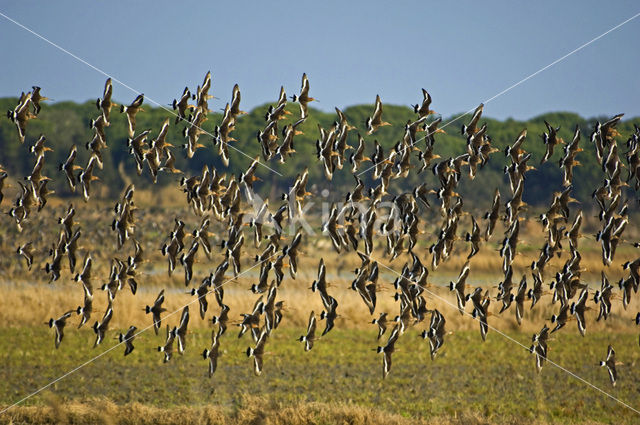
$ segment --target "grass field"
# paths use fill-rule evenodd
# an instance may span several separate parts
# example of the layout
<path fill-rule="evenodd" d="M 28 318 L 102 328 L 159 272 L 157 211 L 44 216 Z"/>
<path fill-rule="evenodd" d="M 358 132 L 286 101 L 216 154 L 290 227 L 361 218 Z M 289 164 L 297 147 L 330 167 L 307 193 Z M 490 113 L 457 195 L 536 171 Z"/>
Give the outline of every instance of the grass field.
<path fill-rule="evenodd" d="M 46 392 L 26 401 L 24 405 L 57 405 L 74 402 L 94 403 L 93 399 L 110 401 L 120 406 L 135 403 L 161 408 L 185 406 L 198 410 L 214 404 L 222 415 L 230 416 L 255 398 L 257 412 L 274 404 L 284 406 L 322 402 L 328 406 L 358 406 L 363 409 L 373 408 L 414 419 L 473 417 L 494 423 L 569 422 L 636 423 L 637 415 L 549 364 L 537 375 L 533 355 L 492 331 L 483 344 L 477 331 L 457 331 L 447 337 L 442 353 L 431 362 L 427 343 L 419 337 L 418 329 L 410 329 L 399 339 L 391 373 L 385 380 L 381 379 L 382 358 L 372 350 L 378 345 L 374 331 L 335 330 L 317 342 L 313 350 L 307 353 L 296 339 L 301 333 L 300 329 L 287 327 L 274 332 L 267 345 L 263 375 L 253 376 L 251 360 L 243 353 L 251 343 L 249 336 L 238 339 L 232 328 L 223 337 L 217 373 L 210 379 L 207 375 L 207 362 L 199 355 L 210 343 L 210 332 L 205 329 L 194 330 L 187 339 L 187 351 L 164 365 L 156 347 L 162 340 L 149 332 L 135 340 L 136 350 L 126 358 L 122 355 L 123 347 L 119 347 L 49 388 Z M 51 332 L 46 328 L 4 328 L 0 333 L 0 392 L 5 402 L 17 400 L 115 344 L 111 339 L 92 351 L 93 333 L 85 330 L 67 334 L 59 351 L 53 348 Z M 640 404 L 637 334 L 597 332 L 584 339 L 575 332 L 560 332 L 551 343 L 550 359 L 634 406 Z M 617 347 L 618 358 L 626 361 L 619 368 L 619 381 L 616 388 L 611 388 L 606 371 L 596 365 L 608 343 Z M 19 406 L 0 417 L 2 423 L 20 419 L 30 409 Z M 509 332 L 510 336 L 526 345 L 529 340 L 529 334 Z"/>
<path fill-rule="evenodd" d="M 121 345 L 0 416 L 0 423 L 236 423 L 241 424 L 278 423 L 426 423 L 431 424 L 638 423 L 638 414 L 548 363 L 538 375 L 534 358 L 529 352 L 492 329 L 482 344 L 476 321 L 452 308 L 455 299 L 446 287 L 465 262 L 469 244 L 459 240 L 450 259 L 429 275 L 428 308 L 438 308 L 447 319 L 445 344 L 435 361 L 430 360 L 428 342 L 419 337 L 428 320 L 408 330 L 398 341 L 390 375 L 382 380 L 382 358 L 374 349 L 386 342 L 387 334 L 379 343 L 368 311 L 358 294 L 349 289 L 358 256 L 335 254 L 326 238 L 306 235 L 296 280 L 286 277 L 276 298 L 285 302 L 284 320 L 267 342 L 263 375 L 256 378 L 244 351 L 253 343 L 247 334 L 240 340 L 233 324 L 222 338 L 218 370 L 212 379 L 207 376 L 207 363 L 200 354 L 210 345 L 211 317 L 220 310 L 210 294 L 207 321 L 199 318 L 196 298 L 187 293 L 181 266 L 168 278 L 165 259 L 158 249 L 175 216 L 187 216 L 189 232 L 200 222 L 183 209 L 161 208 L 140 214 L 138 228 L 147 261 L 138 270 L 139 293 L 133 296 L 126 287 L 113 302 L 114 316 L 104 344 L 92 349 L 95 336 L 90 327 L 106 310 L 106 293 L 96 289 L 106 281 L 111 257 L 125 258 L 133 249 L 129 242 L 120 252 L 114 249 L 114 234 L 104 225 L 104 216 L 111 216 L 109 204 L 92 211 L 80 210 L 78 219 L 87 230 L 80 253 L 91 251 L 94 258 L 94 312 L 90 323 L 78 331 L 76 315 L 68 320 L 61 348 L 54 349 L 54 333 L 44 322 L 82 304 L 84 292 L 65 266 L 60 280 L 49 285 L 42 269 L 50 242 L 56 238 L 58 226 L 45 226 L 67 209 L 63 202 L 20 235 L 11 227 L 0 238 L 0 405 L 6 407 L 116 345 L 115 337 L 133 324 L 140 330 L 152 323 L 143 310 L 163 287 L 167 291 L 163 324 L 177 325 L 182 306 L 192 302 L 186 353 L 164 364 L 156 348 L 164 343 L 164 331 L 158 337 L 150 329 L 135 339 L 136 350 L 125 359 Z M 573 320 L 549 341 L 549 359 L 633 407 L 640 406 L 638 331 L 633 321 L 640 306 L 636 296 L 624 311 L 619 297 L 614 299 L 613 315 L 605 322 L 595 322 L 597 309 L 587 310 L 587 335 L 581 338 Z M 320 256 L 326 260 L 329 291 L 339 302 L 336 328 L 306 353 L 297 338 L 305 332 L 309 312 L 323 310 L 320 296 L 309 291 Z M 523 324 L 516 324 L 513 308 L 498 316 L 499 302 L 492 301 L 489 324 L 528 347 L 532 337 L 560 307 L 547 296 L 531 311 L 527 300 Z M 495 251 L 501 241 L 501 228 L 472 261 L 468 286 L 496 287 L 502 262 Z M 258 296 L 248 290 L 258 277 L 258 268 L 225 283 L 225 301 L 231 308 L 231 321 L 250 311 Z M 514 264 L 514 281 L 527 272 L 542 243 L 539 222 L 523 222 L 523 233 Z M 581 240 L 583 281 L 596 288 L 603 268 L 598 244 L 588 235 Z M 376 315 L 385 310 L 392 319 L 399 311 L 393 298 L 395 274 L 381 266 Z M 620 246 L 613 265 L 605 269 L 614 285 L 624 273 L 619 264 L 637 257 L 638 251 L 626 243 Z M 611 343 L 617 351 L 619 381 L 613 389 L 605 369 L 598 366 Z M 14 253 L 17 241 L 33 240 L 37 258 L 30 273 Z M 202 254 L 194 268 L 193 287 L 220 262 L 223 253 L 217 252 L 210 261 Z M 387 262 L 381 237 L 372 256 L 399 272 L 407 256 Z M 567 252 L 551 262 L 545 288 L 568 257 Z M 427 234 L 416 249 L 425 264 L 429 262 Z M 254 265 L 251 259 L 257 251 L 247 242 L 243 271 Z M 225 235 L 212 228 L 211 243 L 218 243 Z M 637 229 L 629 228 L 629 240 L 637 240 Z"/>

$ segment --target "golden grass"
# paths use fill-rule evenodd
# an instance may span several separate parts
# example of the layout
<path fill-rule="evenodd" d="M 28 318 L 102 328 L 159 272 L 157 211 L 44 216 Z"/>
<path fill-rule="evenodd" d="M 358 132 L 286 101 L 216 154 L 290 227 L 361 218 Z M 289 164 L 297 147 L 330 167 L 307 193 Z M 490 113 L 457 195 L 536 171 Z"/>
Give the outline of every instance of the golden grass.
<path fill-rule="evenodd" d="M 276 403 L 269 403 L 262 399 L 245 398 L 238 407 L 234 409 L 211 405 L 192 407 L 185 406 L 164 409 L 136 403 L 119 405 L 104 399 L 92 400 L 85 402 L 75 402 L 60 403 L 55 397 L 50 396 L 48 406 L 26 407 L 19 407 L 0 417 L 0 423 L 5 424 L 33 423 L 52 424 L 174 424 L 178 425 L 197 424 L 235 424 L 239 425 L 262 424 L 301 424 L 308 423 L 361 424 L 406 424 L 418 422 L 384 412 L 346 405 L 326 405 L 319 403 L 310 403 L 287 406 Z"/>
<path fill-rule="evenodd" d="M 279 425 L 322 424 L 374 425 L 378 424 L 391 425 L 417 424 L 442 425 L 478 425 L 501 424 L 517 425 L 522 424 L 541 425 L 566 422 L 559 421 L 512 417 L 498 419 L 485 417 L 479 413 L 462 410 L 450 416 L 432 417 L 428 419 L 409 418 L 379 410 L 350 403 L 336 403 L 302 402 L 286 403 L 271 401 L 263 397 L 243 396 L 236 405 L 227 407 L 213 405 L 183 406 L 168 408 L 153 407 L 139 403 L 116 404 L 104 398 L 79 401 L 63 402 L 52 394 L 48 394 L 46 406 L 15 407 L 0 417 L 0 424 L 8 424 L 15 425 L 29 423 L 52 424 L 106 424 L 127 424 L 138 425 L 163 423 L 179 425 L 200 424 L 243 425 L 256 425 L 260 424 Z M 601 422 L 586 420 L 582 424 L 595 425 Z"/>
<path fill-rule="evenodd" d="M 66 281 L 48 285 L 7 284 L 3 288 L 3 295 L 0 299 L 0 323 L 9 327 L 42 326 L 52 317 L 58 317 L 65 311 L 77 308 L 83 301 L 83 294 L 79 283 Z M 304 329 L 311 309 L 318 315 L 323 308 L 320 296 L 308 289 L 313 278 L 312 272 L 302 272 L 296 280 L 286 279 L 278 291 L 278 300 L 284 300 L 286 308 L 282 326 Z M 125 329 L 134 324 L 140 329 L 151 324 L 151 317 L 143 312 L 145 305 L 152 304 L 162 286 L 148 285 L 139 288 L 137 295 L 133 296 L 127 287 L 118 293 L 113 304 L 114 314 L 111 323 L 111 329 Z M 358 294 L 349 288 L 352 277 L 332 279 L 329 292 L 339 301 L 337 327 L 345 329 L 372 329 L 372 317 Z M 515 319 L 515 305 L 499 316 L 498 312 L 502 303 L 495 300 L 491 303 L 489 325 L 501 330 L 511 330 L 520 329 L 527 332 L 537 331 L 559 308 L 559 304 L 551 304 L 551 295 L 545 295 L 533 310 L 529 309 L 530 301 L 526 300 L 523 324 L 519 327 Z M 211 327 L 210 318 L 220 311 L 212 293 L 208 295 L 209 307 L 204 321 L 199 318 L 197 298 L 187 293 L 184 287 L 172 285 L 165 290 L 166 300 L 164 306 L 168 310 L 162 316 L 168 318 L 162 323 L 177 324 L 184 305 L 190 304 L 191 319 L 189 328 L 202 328 Z M 448 289 L 441 286 L 432 285 L 425 294 L 429 308 L 437 308 L 446 316 L 448 331 L 475 329 L 479 326 L 469 315 L 461 316 L 455 306 L 455 296 Z M 621 298 L 613 298 L 612 316 L 606 321 L 595 322 L 598 311 L 594 308 L 586 312 L 588 331 L 610 330 L 628 332 L 635 331 L 634 317 L 640 306 L 637 296 L 632 298 L 631 304 L 624 311 Z M 241 314 L 250 312 L 259 295 L 254 294 L 248 289 L 254 281 L 248 278 L 239 277 L 238 281 L 231 281 L 225 287 L 225 303 L 230 306 L 230 319 L 236 322 Z M 393 297 L 395 291 L 388 278 L 380 287 L 375 317 L 381 312 L 387 312 L 390 319 L 399 313 L 399 308 Z M 107 293 L 97 290 L 94 296 L 94 311 L 90 325 L 101 318 L 107 306 Z M 74 315 L 67 323 L 73 328 L 80 320 Z M 575 328 L 574 322 L 569 322 L 568 327 Z M 167 317 L 171 312 L 175 312 L 172 317 Z M 587 305 L 593 305 L 590 299 Z"/>
<path fill-rule="evenodd" d="M 46 253 L 59 229 L 54 220 L 63 214 L 70 201 L 79 207 L 76 220 L 83 229 L 78 258 L 90 250 L 94 258 L 94 313 L 86 328 L 101 318 L 107 304 L 106 294 L 97 288 L 107 281 L 111 257 L 126 258 L 134 249 L 129 242 L 121 252 L 115 249 L 115 235 L 108 226 L 113 216 L 113 201 L 92 200 L 89 208 L 79 199 L 61 199 L 52 197 L 46 210 L 34 216 L 21 234 L 17 233 L 12 222 L 0 238 L 0 321 L 3 327 L 46 327 L 44 323 L 68 310 L 75 310 L 83 301 L 82 286 L 70 280 L 73 275 L 66 267 L 59 281 L 49 285 L 42 269 L 47 259 Z M 47 405 L 16 407 L 0 417 L 0 423 L 196 423 L 262 424 L 343 423 L 347 424 L 410 423 L 446 424 L 533 423 L 530 418 L 493 418 L 462 409 L 449 416 L 417 420 L 349 403 L 277 402 L 266 398 L 244 397 L 232 405 L 201 405 L 164 408 L 136 403 L 116 404 L 108 399 L 62 400 L 49 394 Z M 189 232 L 201 222 L 184 205 L 184 192 L 172 185 L 157 191 L 136 190 L 135 203 L 140 208 L 137 235 L 145 248 L 146 263 L 138 270 L 139 293 L 134 297 L 126 287 L 116 297 L 108 338 L 134 324 L 139 330 L 151 325 L 151 317 L 143 312 L 145 305 L 152 304 L 160 288 L 167 290 L 163 324 L 177 325 L 183 305 L 190 303 L 191 318 L 189 330 L 211 328 L 210 318 L 219 311 L 213 296 L 208 295 L 209 307 L 205 320 L 200 320 L 197 299 L 186 293 L 181 266 L 169 278 L 166 273 L 167 261 L 159 252 L 163 239 L 172 228 L 174 216 L 184 218 Z M 329 292 L 339 301 L 336 329 L 374 329 L 372 317 L 357 293 L 349 289 L 354 269 L 360 265 L 356 253 L 339 254 L 334 251 L 328 238 L 317 231 L 315 236 L 306 236 L 302 244 L 298 277 L 294 280 L 287 276 L 277 295 L 287 306 L 281 327 L 305 330 L 310 310 L 318 314 L 323 308 L 320 297 L 308 289 L 315 278 L 319 258 L 324 258 L 328 270 Z M 465 261 L 470 245 L 459 239 L 450 258 L 429 274 L 432 294 L 426 294 L 429 308 L 437 308 L 446 316 L 448 332 L 472 330 L 477 333 L 478 325 L 469 315 L 460 315 L 455 307 L 455 297 L 444 286 L 457 275 Z M 592 237 L 601 223 L 586 216 L 580 245 L 584 282 L 599 286 L 600 272 L 604 269 L 613 283 L 624 274 L 620 264 L 638 257 L 640 252 L 623 243 L 619 246 L 614 263 L 608 267 L 602 265 L 600 246 Z M 527 300 L 523 325 L 517 326 L 513 307 L 501 315 L 497 315 L 501 302 L 491 301 L 489 325 L 503 331 L 537 332 L 560 307 L 551 303 L 548 295 L 531 311 Z M 497 252 L 505 229 L 499 224 L 493 237 L 471 261 L 470 286 L 495 287 L 501 279 L 502 261 Z M 529 275 L 531 262 L 537 258 L 545 236 L 539 223 L 532 219 L 523 222 L 517 256 L 513 264 L 515 282 L 524 274 Z M 631 305 L 624 311 L 620 299 L 615 299 L 612 316 L 607 321 L 595 322 L 597 311 L 587 311 L 587 336 L 593 332 L 617 332 L 629 334 L 638 332 L 632 320 L 640 307 L 637 297 L 633 297 Z M 225 303 L 231 307 L 230 319 L 237 321 L 241 313 L 250 312 L 258 296 L 248 290 L 259 274 L 257 269 L 225 284 Z M 395 274 L 381 267 L 380 289 L 375 317 L 384 310 L 391 320 L 398 312 L 398 304 L 393 299 Z M 437 217 L 431 222 L 427 217 L 425 233 L 421 235 L 416 250 L 425 265 L 431 264 L 427 248 L 434 240 Z M 31 239 L 37 249 L 36 261 L 30 274 L 15 254 L 15 247 Z M 200 252 L 191 286 L 196 285 L 222 260 L 219 249 L 210 261 Z M 390 263 L 384 254 L 384 237 L 378 237 L 372 257 L 399 272 L 408 257 L 404 255 Z M 547 265 L 545 287 L 569 256 L 567 250 Z M 246 233 L 244 270 L 250 269 L 256 250 L 252 246 L 251 232 Z M 216 244 L 226 237 L 223 227 L 216 222 L 212 227 L 211 243 Z M 630 225 L 625 234 L 628 242 L 638 240 L 639 229 Z M 470 217 L 464 216 L 458 230 L 460 239 L 470 227 Z M 67 333 L 74 333 L 79 318 L 74 315 L 68 322 Z M 575 322 L 571 321 L 563 332 L 577 333 Z M 315 229 L 320 227 L 318 217 L 314 217 Z"/>
<path fill-rule="evenodd" d="M 75 309 L 83 303 L 83 292 L 80 284 L 73 282 L 65 260 L 61 279 L 51 284 L 42 269 L 47 259 L 46 252 L 60 227 L 50 223 L 64 214 L 69 201 L 52 200 L 52 205 L 34 218 L 32 225 L 19 235 L 12 227 L 0 239 L 0 282 L 3 292 L 0 302 L 0 322 L 5 326 L 41 326 L 52 317 L 58 317 L 65 311 Z M 171 207 L 182 194 L 178 189 L 163 189 L 162 196 L 154 196 L 149 192 L 136 192 L 136 203 L 139 207 L 138 236 L 144 248 L 146 261 L 138 270 L 139 293 L 134 297 L 126 287 L 115 297 L 112 329 L 124 329 L 133 324 L 140 329 L 151 324 L 151 318 L 143 313 L 144 306 L 151 305 L 160 289 L 164 288 L 167 293 L 165 306 L 169 312 L 178 310 L 191 301 L 191 327 L 209 327 L 211 316 L 219 311 L 213 296 L 209 295 L 209 308 L 206 322 L 199 319 L 196 298 L 186 293 L 182 267 L 178 265 L 172 277 L 167 276 L 167 259 L 161 256 L 159 249 L 165 236 L 173 228 L 173 217 L 184 217 L 189 231 L 198 226 L 200 219 L 184 208 Z M 283 325 L 304 329 L 311 309 L 318 315 L 323 308 L 319 295 L 308 290 L 317 273 L 317 265 L 321 256 L 327 265 L 327 279 L 331 285 L 329 291 L 339 302 L 337 327 L 349 329 L 371 328 L 371 316 L 357 293 L 348 289 L 354 276 L 353 270 L 361 264 L 354 252 L 338 254 L 334 251 L 328 238 L 318 232 L 302 239 L 298 279 L 285 278 L 278 295 L 287 307 Z M 77 220 L 84 231 L 79 247 L 79 263 L 84 252 L 91 252 L 94 259 L 94 313 L 90 325 L 101 318 L 107 304 L 106 294 L 98 289 L 107 280 L 111 258 L 115 256 L 124 259 L 134 251 L 130 242 L 119 252 L 114 247 L 115 236 L 106 223 L 113 217 L 112 203 L 103 202 L 89 210 L 79 203 Z M 449 281 L 455 279 L 466 260 L 469 245 L 460 239 L 449 259 L 429 274 L 430 288 L 437 296 L 427 295 L 429 308 L 436 307 L 446 316 L 448 330 L 478 328 L 470 317 L 463 317 L 440 297 L 455 305 L 455 297 L 445 288 Z M 241 313 L 249 312 L 258 298 L 248 290 L 257 280 L 259 268 L 249 269 L 255 265 L 252 259 L 257 251 L 253 246 L 251 233 L 247 233 L 244 247 L 246 252 L 242 270 L 249 273 L 225 284 L 225 301 L 231 308 L 231 320 L 238 320 Z M 627 244 L 620 245 L 613 266 L 602 266 L 600 248 L 590 235 L 580 241 L 584 282 L 599 287 L 600 271 L 605 269 L 613 284 L 624 274 L 620 264 L 638 257 L 640 252 Z M 504 229 L 499 225 L 493 237 L 471 261 L 471 273 L 467 282 L 470 288 L 477 286 L 494 287 L 502 280 L 501 269 L 502 263 L 497 251 Z M 522 222 L 521 237 L 514 263 L 514 282 L 518 282 L 522 274 L 530 275 L 530 264 L 538 255 L 544 240 L 540 224 L 531 220 Z M 587 311 L 588 328 L 596 329 L 629 330 L 638 305 L 635 299 L 627 311 L 622 310 L 620 298 L 614 301 L 613 317 L 606 322 L 595 323 L 596 311 Z M 392 319 L 398 312 L 398 306 L 393 300 L 394 289 L 392 285 L 397 275 L 381 266 L 380 289 L 375 316 L 385 310 Z M 526 310 L 522 330 L 537 331 L 559 307 L 549 304 L 550 296 L 545 296 L 533 311 Z M 223 254 L 217 247 L 211 261 L 199 252 L 191 286 L 196 285 L 223 260 Z M 15 253 L 15 246 L 27 240 L 33 240 L 37 250 L 34 268 L 28 272 L 24 263 Z M 406 254 L 389 263 L 384 254 L 384 237 L 377 240 L 372 258 L 399 272 L 407 258 Z M 516 329 L 513 308 L 501 315 L 492 316 L 488 322 L 499 329 Z M 431 264 L 427 250 L 434 237 L 426 232 L 420 237 L 416 251 L 425 265 Z M 545 287 L 570 255 L 565 251 L 560 258 L 555 258 L 547 265 Z M 217 244 L 227 236 L 217 222 L 211 229 L 211 244 Z M 592 234 L 598 222 L 587 217 L 583 234 Z M 464 216 L 460 225 L 460 232 L 468 226 L 469 216 Z M 179 312 L 166 320 L 170 325 L 178 322 Z M 638 230 L 629 226 L 628 237 L 635 238 Z M 493 301 L 490 310 L 497 314 L 500 303 Z M 74 326 L 78 319 L 74 316 L 69 325 Z M 159 198 L 160 204 L 153 204 Z"/>

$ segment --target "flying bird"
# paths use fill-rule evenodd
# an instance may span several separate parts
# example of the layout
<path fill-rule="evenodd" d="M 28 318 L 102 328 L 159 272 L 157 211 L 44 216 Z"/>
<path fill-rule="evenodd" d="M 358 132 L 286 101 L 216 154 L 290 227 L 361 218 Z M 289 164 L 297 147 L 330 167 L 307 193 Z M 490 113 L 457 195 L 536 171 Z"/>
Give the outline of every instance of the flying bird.
<path fill-rule="evenodd" d="M 381 101 L 379 95 L 377 95 L 376 98 L 374 111 L 371 117 L 366 120 L 367 134 L 370 135 L 378 129 L 378 127 L 391 125 L 391 124 L 382 120 L 382 116 L 383 110 Z"/>
<path fill-rule="evenodd" d="M 163 305 L 165 298 L 164 293 L 164 289 L 162 289 L 156 298 L 152 307 L 148 305 L 145 308 L 145 313 L 147 314 L 152 313 L 153 325 L 156 335 L 158 335 L 158 331 L 161 325 L 161 318 L 160 314 L 167 310 L 161 306 Z"/>
<path fill-rule="evenodd" d="M 61 316 L 57 319 L 51 318 L 48 323 L 48 326 L 55 329 L 56 336 L 55 339 L 55 348 L 58 348 L 64 336 L 64 328 L 66 324 L 66 320 L 75 312 L 71 310 L 66 312 Z"/>
<path fill-rule="evenodd" d="M 130 138 L 134 137 L 136 125 L 136 114 L 140 111 L 145 111 L 141 106 L 144 100 L 144 94 L 139 94 L 129 106 L 121 105 L 120 113 L 126 113 L 128 122 L 128 134 Z"/>
<path fill-rule="evenodd" d="M 257 376 L 261 375 L 263 367 L 263 362 L 264 348 L 268 337 L 268 333 L 264 329 L 260 335 L 256 343 L 255 348 L 248 347 L 246 353 L 249 358 L 254 356 L 254 374 Z"/>
<path fill-rule="evenodd" d="M 377 352 L 383 354 L 383 362 L 382 375 L 383 379 L 386 378 L 390 371 L 392 363 L 392 355 L 395 351 L 395 344 L 399 336 L 400 331 L 399 330 L 401 325 L 397 324 L 392 331 L 385 346 L 378 346 Z"/>
<path fill-rule="evenodd" d="M 300 94 L 299 96 L 293 95 L 291 100 L 294 102 L 299 102 L 301 114 L 300 118 L 305 120 L 308 116 L 308 109 L 307 104 L 311 101 L 316 100 L 312 97 L 309 97 L 309 82 L 305 72 L 303 73 Z"/>
<path fill-rule="evenodd" d="M 209 366 L 208 371 L 209 377 L 212 377 L 215 372 L 217 368 L 217 361 L 219 354 L 219 335 L 214 328 L 211 335 L 212 342 L 210 348 L 203 351 L 202 355 L 205 360 L 209 359 Z"/>
<path fill-rule="evenodd" d="M 135 333 L 137 329 L 135 326 L 130 326 L 130 327 L 125 334 L 120 333 L 118 337 L 120 343 L 125 342 L 125 348 L 124 357 L 131 353 L 134 349 L 133 343 L 133 339 L 136 337 Z"/>
<path fill-rule="evenodd" d="M 112 93 L 112 83 L 111 78 L 108 78 L 105 83 L 105 85 L 102 98 L 98 98 L 96 101 L 96 107 L 102 111 L 102 115 L 106 124 L 110 122 L 110 114 L 111 108 L 118 105 L 111 101 Z"/>
<path fill-rule="evenodd" d="M 299 341 L 305 343 L 305 351 L 309 351 L 312 349 L 315 339 L 316 324 L 316 320 L 315 313 L 312 311 L 310 314 L 306 335 L 300 336 Z"/>
<path fill-rule="evenodd" d="M 609 374 L 610 380 L 613 387 L 616 387 L 617 377 L 616 365 L 615 356 L 615 352 L 612 346 L 608 345 L 607 354 L 606 360 L 600 362 L 600 367 L 606 367 Z"/>

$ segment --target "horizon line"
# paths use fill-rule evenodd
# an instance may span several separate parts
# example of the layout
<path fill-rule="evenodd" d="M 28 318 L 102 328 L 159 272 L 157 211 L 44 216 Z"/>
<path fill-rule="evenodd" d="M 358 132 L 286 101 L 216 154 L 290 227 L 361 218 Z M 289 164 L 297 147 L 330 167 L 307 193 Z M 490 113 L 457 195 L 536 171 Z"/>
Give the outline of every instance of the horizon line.
<path fill-rule="evenodd" d="M 483 118 L 501 122 L 512 121 L 526 122 L 538 119 L 546 115 L 553 114 L 574 114 L 586 121 L 595 120 L 605 117 L 611 118 L 608 114 L 604 113 L 590 116 L 585 116 L 578 112 L 569 110 L 558 110 L 554 111 L 548 111 L 536 114 L 526 119 L 522 119 L 511 116 L 500 118 L 493 117 L 489 114 L 483 113 Z M 73 103 L 78 105 L 91 104 L 95 103 L 95 99 L 90 98 L 80 101 L 71 99 L 59 100 L 50 100 L 46 105 L 50 106 L 65 103 Z M 270 101 L 266 101 L 251 108 L 247 113 L 247 116 L 257 109 L 265 107 L 268 105 L 277 103 L 277 99 Z M 340 108 L 343 112 L 351 108 L 363 106 L 369 106 L 373 109 L 375 103 L 359 103 L 346 106 Z M 448 115 L 440 114 L 433 114 L 442 116 L 443 120 L 448 120 L 465 114 L 465 112 L 461 111 L 456 113 L 452 113 Z M 411 109 L 411 105 L 405 105 L 390 103 L 385 103 L 385 107 L 395 107 Z M 309 106 L 309 110 L 315 110 L 325 114 L 329 114 L 334 113 L 333 106 L 331 111 L 327 111 L 321 108 Z M 626 122 L 640 119 L 640 115 L 636 116 L 624 117 L 620 120 Z M 18 100 L 20 96 L 0 96 L 0 101 L 8 99 L 14 99 Z M 164 109 L 159 106 L 147 105 L 152 109 Z M 211 109 L 209 113 L 222 115 L 222 113 Z M 623 111 L 619 113 L 625 114 Z"/>

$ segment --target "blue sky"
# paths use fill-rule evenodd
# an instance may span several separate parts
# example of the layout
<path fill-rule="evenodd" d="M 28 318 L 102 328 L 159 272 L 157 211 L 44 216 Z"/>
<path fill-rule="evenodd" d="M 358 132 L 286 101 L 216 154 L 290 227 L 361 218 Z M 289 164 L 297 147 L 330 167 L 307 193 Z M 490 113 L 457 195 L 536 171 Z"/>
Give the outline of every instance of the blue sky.
<path fill-rule="evenodd" d="M 220 108 L 230 97 L 234 83 L 241 85 L 243 110 L 275 100 L 282 84 L 290 95 L 299 91 L 302 72 L 309 76 L 312 96 L 320 100 L 312 106 L 326 111 L 374 101 L 379 93 L 384 104 L 409 105 L 420 101 L 422 86 L 434 96 L 432 107 L 446 117 L 468 110 L 618 24 L 640 12 L 640 2 L 553 1 L 520 2 L 494 1 L 433 2 L 429 1 L 273 1 L 267 2 L 69 1 L 41 2 L 32 0 L 0 4 L 1 12 L 153 99 L 166 105 L 179 96 L 186 85 L 194 89 L 209 69 L 213 74 L 213 90 Z M 485 107 L 485 114 L 490 117 L 525 119 L 550 111 L 573 111 L 587 117 L 625 112 L 627 117 L 640 116 L 640 47 L 640 16 L 620 28 L 494 100 Z M 3 60 L 0 96 L 16 96 L 36 83 L 42 87 L 44 94 L 54 99 L 82 101 L 99 97 L 106 77 L 0 16 L 1 56 Z M 130 101 L 136 96 L 128 89 L 114 84 L 114 99 Z"/>

